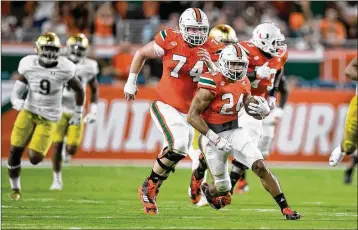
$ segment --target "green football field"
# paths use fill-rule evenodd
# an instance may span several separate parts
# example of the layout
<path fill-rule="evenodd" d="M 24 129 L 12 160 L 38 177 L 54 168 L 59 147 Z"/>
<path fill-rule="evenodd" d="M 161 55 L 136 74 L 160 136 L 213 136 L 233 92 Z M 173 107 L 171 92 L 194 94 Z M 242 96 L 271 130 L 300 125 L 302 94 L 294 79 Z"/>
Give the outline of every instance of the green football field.
<path fill-rule="evenodd" d="M 36 229 L 93 229 L 108 228 L 117 229 L 121 228 L 132 229 L 235 229 L 243 228 L 250 229 L 256 228 L 261 229 L 274 228 L 310 229 L 317 228 L 324 229 L 357 228 L 357 174 L 354 175 L 354 183 L 349 186 L 342 184 L 343 169 L 336 170 L 322 169 L 273 169 L 274 173 L 278 176 L 289 203 L 293 208 L 302 214 L 301 220 L 295 221 L 288 221 L 282 216 L 278 207 L 269 194 L 265 191 L 256 177 L 250 172 L 248 176 L 251 191 L 245 195 L 233 195 L 232 204 L 221 210 L 214 210 L 207 206 L 198 208 L 190 203 L 187 193 L 190 175 L 190 169 L 178 169 L 162 187 L 158 200 L 160 214 L 156 216 L 149 216 L 145 215 L 137 194 L 137 189 L 151 169 L 149 168 L 123 167 L 84 167 L 66 167 L 63 174 L 64 178 L 64 190 L 60 192 L 53 192 L 48 190 L 52 180 L 52 173 L 50 168 L 24 168 L 21 174 L 23 198 L 19 201 L 9 200 L 10 191 L 6 168 L 2 168 L 2 229 L 9 229 L 31 228 Z"/>

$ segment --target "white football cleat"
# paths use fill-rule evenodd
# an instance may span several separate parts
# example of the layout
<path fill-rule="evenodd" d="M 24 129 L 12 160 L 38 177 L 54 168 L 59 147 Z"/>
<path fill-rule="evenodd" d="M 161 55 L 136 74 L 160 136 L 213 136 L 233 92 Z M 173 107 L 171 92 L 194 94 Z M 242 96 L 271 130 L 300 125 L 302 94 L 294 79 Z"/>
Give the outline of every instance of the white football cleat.
<path fill-rule="evenodd" d="M 329 165 L 333 167 L 338 165 L 342 160 L 345 154 L 346 153 L 342 152 L 341 147 L 340 145 L 338 146 L 333 150 L 329 159 Z"/>
<path fill-rule="evenodd" d="M 51 191 L 61 191 L 63 186 L 62 187 L 62 182 L 56 180 L 54 181 L 53 182 L 50 188 Z"/>
<path fill-rule="evenodd" d="M 208 205 L 207 199 L 206 199 L 205 195 L 201 194 L 201 197 L 199 201 L 196 205 L 196 206 L 200 207 Z"/>

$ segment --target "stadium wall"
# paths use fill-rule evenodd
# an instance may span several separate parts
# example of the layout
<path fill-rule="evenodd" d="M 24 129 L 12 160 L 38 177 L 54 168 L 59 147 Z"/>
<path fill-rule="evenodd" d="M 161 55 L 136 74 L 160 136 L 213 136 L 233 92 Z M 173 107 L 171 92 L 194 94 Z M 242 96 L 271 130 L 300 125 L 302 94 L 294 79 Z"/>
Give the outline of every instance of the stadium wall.
<path fill-rule="evenodd" d="M 97 120 L 95 124 L 86 125 L 81 148 L 75 158 L 86 159 L 123 159 L 127 160 L 146 159 L 153 159 L 161 148 L 162 137 L 150 118 L 149 107 L 155 96 L 155 87 L 140 87 L 136 100 L 128 103 L 123 97 L 123 90 L 122 86 L 101 85 Z M 277 134 L 272 153 L 268 160 L 279 161 L 307 161 L 320 162 L 327 161 L 331 150 L 340 143 L 343 137 L 345 118 L 349 102 L 355 91 L 319 90 L 315 89 L 309 90 L 295 89 L 290 94 L 283 118 L 277 129 Z M 10 147 L 10 137 L 13 124 L 17 113 L 4 103 L 2 107 L 2 158 L 7 158 Z"/>

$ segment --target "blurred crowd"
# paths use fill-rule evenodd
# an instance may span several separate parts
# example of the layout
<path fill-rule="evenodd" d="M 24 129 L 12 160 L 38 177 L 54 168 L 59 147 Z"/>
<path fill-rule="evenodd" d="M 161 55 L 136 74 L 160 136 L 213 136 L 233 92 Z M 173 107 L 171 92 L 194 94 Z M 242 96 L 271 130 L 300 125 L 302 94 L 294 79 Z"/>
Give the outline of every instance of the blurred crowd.
<path fill-rule="evenodd" d="M 206 13 L 212 26 L 222 23 L 231 25 L 236 31 L 239 37 L 245 39 L 250 36 L 254 27 L 261 22 L 270 21 L 278 24 L 287 38 L 296 38 L 296 48 L 302 49 L 311 48 L 319 43 L 328 46 L 336 46 L 343 45 L 347 39 L 357 39 L 357 2 L 353 1 L 349 2 L 297 1 L 252 2 L 234 1 L 215 2 L 209 1 L 162 1 L 158 2 L 152 1 L 116 1 L 112 2 L 96 1 L 91 2 L 67 1 L 58 2 L 48 1 L 2 1 L 1 5 L 2 13 L 2 37 L 4 41 L 32 42 L 39 33 L 50 30 L 57 33 L 64 40 L 70 34 L 81 32 L 87 34 L 91 39 L 93 44 L 114 45 L 124 40 L 134 43 L 141 43 L 148 42 L 159 30 L 169 27 L 176 28 L 180 14 L 188 7 L 199 7 Z"/>
<path fill-rule="evenodd" d="M 276 1 L 272 2 L 264 1 L 259 2 L 225 1 L 218 2 L 208 1 L 115 1 L 111 2 L 99 1 L 63 1 L 59 2 L 47 1 L 1 1 L 2 19 L 2 40 L 6 42 L 33 42 L 40 33 L 47 31 L 54 31 L 64 44 L 66 37 L 74 33 L 81 32 L 87 35 L 93 45 L 120 45 L 119 53 L 110 60 L 101 60 L 102 76 L 115 76 L 117 80 L 122 81 L 126 79 L 129 69 L 129 65 L 132 59 L 131 45 L 149 42 L 161 30 L 167 28 L 176 28 L 181 14 L 188 7 L 199 7 L 207 14 L 211 27 L 217 24 L 229 24 L 234 28 L 240 40 L 249 39 L 255 26 L 262 22 L 269 21 L 273 22 L 279 26 L 285 35 L 289 47 L 301 50 L 315 50 L 324 47 L 357 47 L 357 1 L 348 2 L 338 1 L 334 2 L 312 1 Z M 150 60 L 143 69 L 144 81 L 150 82 L 153 76 L 161 76 L 161 68 L 150 68 L 161 64 L 159 60 Z"/>

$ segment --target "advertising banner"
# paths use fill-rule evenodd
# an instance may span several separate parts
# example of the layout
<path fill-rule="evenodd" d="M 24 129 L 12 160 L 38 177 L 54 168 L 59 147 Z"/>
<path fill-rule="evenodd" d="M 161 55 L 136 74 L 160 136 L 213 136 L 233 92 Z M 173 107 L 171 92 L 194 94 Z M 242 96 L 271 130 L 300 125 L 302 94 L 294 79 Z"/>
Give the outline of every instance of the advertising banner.
<path fill-rule="evenodd" d="M 162 136 L 152 121 L 149 112 L 149 107 L 155 96 L 155 88 L 149 87 L 140 87 L 135 101 L 128 102 L 123 98 L 123 86 L 112 86 L 100 85 L 100 98 L 96 123 L 85 126 L 82 145 L 75 158 L 92 159 L 124 159 L 128 160 L 143 159 L 154 159 L 162 145 Z M 280 124 L 276 130 L 275 142 L 269 160 L 280 161 L 327 161 L 330 153 L 343 139 L 345 118 L 349 102 L 355 91 L 319 90 L 294 89 L 291 93 Z M 17 112 L 11 109 L 2 113 L 2 158 L 7 158 L 10 148 L 10 138 L 13 124 L 16 118 Z M 50 148 L 48 158 L 53 152 Z"/>

